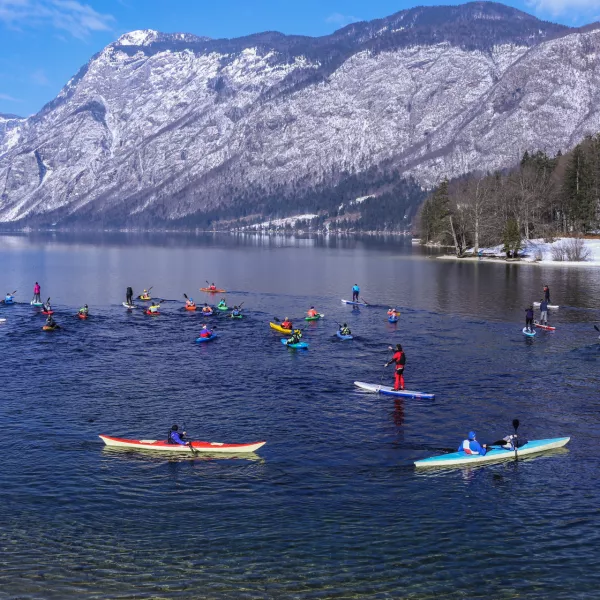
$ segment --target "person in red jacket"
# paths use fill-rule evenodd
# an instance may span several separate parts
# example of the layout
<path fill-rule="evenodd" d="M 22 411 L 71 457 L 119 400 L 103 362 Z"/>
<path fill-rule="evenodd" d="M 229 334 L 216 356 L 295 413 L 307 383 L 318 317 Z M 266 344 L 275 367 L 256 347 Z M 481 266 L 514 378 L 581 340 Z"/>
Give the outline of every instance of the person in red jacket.
<path fill-rule="evenodd" d="M 403 375 L 406 361 L 406 357 L 403 351 L 401 344 L 397 344 L 393 355 L 390 361 L 387 362 L 384 366 L 386 367 L 393 363 L 396 365 L 395 374 L 394 390 L 397 391 L 404 390 L 404 379 Z M 390 349 L 394 349 L 390 347 Z"/>

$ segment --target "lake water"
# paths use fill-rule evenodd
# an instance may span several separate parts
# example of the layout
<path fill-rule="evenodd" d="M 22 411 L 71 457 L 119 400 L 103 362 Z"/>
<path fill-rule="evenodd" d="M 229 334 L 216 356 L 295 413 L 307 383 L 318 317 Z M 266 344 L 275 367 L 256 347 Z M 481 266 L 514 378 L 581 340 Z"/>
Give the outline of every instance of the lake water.
<path fill-rule="evenodd" d="M 600 586 L 600 427 L 600 343 L 592 325 L 600 320 L 600 274 L 596 269 L 440 262 L 406 240 L 303 239 L 223 236 L 59 235 L 0 236 L 0 293 L 17 289 L 17 306 L 1 307 L 0 423 L 7 448 L 0 464 L 0 598 L 206 598 L 227 599 L 402 598 L 419 599 L 598 598 Z M 481 441 L 493 441 L 510 432 L 513 417 L 521 420 L 520 434 L 530 439 L 572 435 L 569 447 L 536 458 L 476 468 L 415 472 L 413 461 L 456 448 L 471 428 Z M 231 458 L 167 457 L 105 449 L 98 433 L 146 439 L 164 437 L 174 422 L 185 426 L 191 438 L 227 442 L 268 441 L 256 456 Z M 206 279 L 226 288 L 229 304 L 244 303 L 244 320 L 211 317 L 221 336 L 212 344 L 194 345 L 203 317 L 183 311 L 183 292 L 203 303 Z M 406 387 L 437 394 L 435 400 L 397 400 L 359 392 L 352 381 L 392 382 L 388 344 L 402 342 L 407 355 Z M 284 348 L 268 325 L 273 316 L 300 319 L 313 304 L 326 318 L 305 328 L 310 350 L 298 353 Z M 522 334 L 525 305 L 539 298 L 546 282 L 561 309 L 550 316 L 558 331 L 528 340 Z M 157 319 L 121 307 L 128 284 L 138 295 L 145 286 L 164 301 Z M 61 332 L 42 333 L 43 318 L 29 304 L 36 279 L 54 305 Z M 371 307 L 355 311 L 341 304 L 357 281 Z M 347 321 L 357 338 L 343 343 L 335 337 L 336 321 Z M 385 312 L 393 304 L 403 312 L 397 326 L 388 324 Z M 89 303 L 91 319 L 81 323 L 74 315 L 81 304 Z"/>

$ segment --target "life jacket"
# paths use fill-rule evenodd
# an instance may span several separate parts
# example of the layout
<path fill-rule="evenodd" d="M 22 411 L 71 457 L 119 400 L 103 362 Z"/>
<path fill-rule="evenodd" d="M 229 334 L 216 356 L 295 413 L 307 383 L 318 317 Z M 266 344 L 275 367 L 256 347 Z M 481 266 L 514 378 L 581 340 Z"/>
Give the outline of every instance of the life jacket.
<path fill-rule="evenodd" d="M 288 321 L 283 321 L 281 325 L 282 328 L 287 329 L 292 329 L 293 326 L 292 322 Z"/>
<path fill-rule="evenodd" d="M 312 309 L 307 312 L 307 313 L 309 317 L 313 317 L 318 315 L 317 311 L 313 309 Z"/>
<path fill-rule="evenodd" d="M 463 451 L 467 454 L 474 455 L 479 454 L 479 452 L 475 452 L 470 449 L 470 439 L 469 441 L 468 439 L 463 441 L 462 446 Z"/>
<path fill-rule="evenodd" d="M 170 444 L 177 444 L 177 442 L 173 441 L 172 437 L 171 437 L 173 433 L 179 433 L 179 432 L 171 430 L 169 430 L 167 438 L 167 443 Z"/>
<path fill-rule="evenodd" d="M 205 338 L 211 337 L 212 333 L 211 331 L 206 329 L 206 330 L 203 329 L 200 333 L 200 337 Z"/>
<path fill-rule="evenodd" d="M 350 335 L 351 332 L 350 332 L 349 328 L 342 328 L 340 332 L 341 332 L 342 335 Z"/>

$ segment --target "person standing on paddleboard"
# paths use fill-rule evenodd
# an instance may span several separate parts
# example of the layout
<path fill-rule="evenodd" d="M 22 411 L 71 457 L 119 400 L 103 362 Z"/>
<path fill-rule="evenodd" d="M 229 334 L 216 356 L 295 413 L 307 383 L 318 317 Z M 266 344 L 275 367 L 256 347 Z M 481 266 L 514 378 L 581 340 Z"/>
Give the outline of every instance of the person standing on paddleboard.
<path fill-rule="evenodd" d="M 127 287 L 126 294 L 126 303 L 131 306 L 132 304 L 133 306 L 133 291 L 132 287 Z"/>
<path fill-rule="evenodd" d="M 395 363 L 396 367 L 395 372 L 395 376 L 394 391 L 399 391 L 405 389 L 404 384 L 404 379 L 403 375 L 406 361 L 406 357 L 403 351 L 401 344 L 397 344 L 393 355 L 390 361 L 389 361 L 383 366 L 387 368 L 390 364 Z M 391 351 L 394 349 L 390 347 Z"/>
<path fill-rule="evenodd" d="M 533 328 L 534 311 L 533 306 L 534 305 L 530 305 L 528 309 L 526 309 L 526 328 L 528 332 L 531 332 Z"/>
<path fill-rule="evenodd" d="M 545 298 L 540 301 L 540 324 L 543 325 L 547 326 L 548 324 L 548 302 Z"/>
<path fill-rule="evenodd" d="M 476 433 L 472 430 L 468 435 L 468 439 L 464 440 L 458 448 L 458 452 L 463 452 L 467 454 L 478 455 L 484 456 L 487 452 L 487 444 L 481 445 L 476 439 Z"/>
<path fill-rule="evenodd" d="M 40 294 L 41 296 L 41 288 L 38 282 L 36 280 L 33 291 L 34 295 L 33 302 L 35 302 L 40 303 L 41 301 Z"/>
<path fill-rule="evenodd" d="M 360 289 L 358 285 L 359 284 L 354 284 L 353 288 L 352 289 L 352 301 L 354 302 L 358 302 L 359 300 Z"/>
<path fill-rule="evenodd" d="M 548 285 L 545 285 L 543 289 L 544 293 L 544 298 L 548 304 L 551 304 L 550 294 L 550 290 Z"/>

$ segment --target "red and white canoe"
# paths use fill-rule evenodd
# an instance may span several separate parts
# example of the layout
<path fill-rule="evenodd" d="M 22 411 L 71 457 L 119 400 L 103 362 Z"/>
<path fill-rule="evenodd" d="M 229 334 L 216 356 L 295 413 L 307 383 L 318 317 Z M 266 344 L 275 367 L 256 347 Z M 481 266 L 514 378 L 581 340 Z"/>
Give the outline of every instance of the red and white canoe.
<path fill-rule="evenodd" d="M 165 441 L 159 440 L 134 440 L 108 436 L 104 435 L 99 435 L 106 445 L 111 447 L 115 447 L 176 452 L 191 452 L 189 446 L 184 446 L 176 444 L 170 444 Z M 193 441 L 192 446 L 195 451 L 211 453 L 243 453 L 254 452 L 266 444 L 266 441 L 262 441 L 248 444 L 234 444 L 211 442 L 197 441 Z"/>
<path fill-rule="evenodd" d="M 547 325 L 543 325 L 539 323 L 535 322 L 535 327 L 547 331 L 555 331 L 556 329 L 556 327 L 551 326 Z"/>

